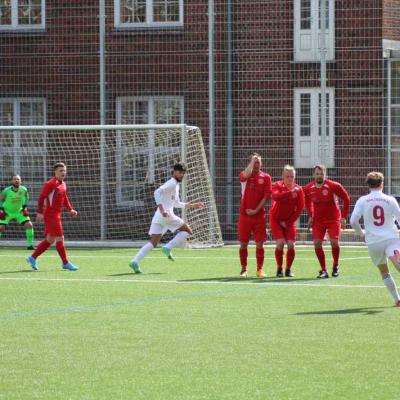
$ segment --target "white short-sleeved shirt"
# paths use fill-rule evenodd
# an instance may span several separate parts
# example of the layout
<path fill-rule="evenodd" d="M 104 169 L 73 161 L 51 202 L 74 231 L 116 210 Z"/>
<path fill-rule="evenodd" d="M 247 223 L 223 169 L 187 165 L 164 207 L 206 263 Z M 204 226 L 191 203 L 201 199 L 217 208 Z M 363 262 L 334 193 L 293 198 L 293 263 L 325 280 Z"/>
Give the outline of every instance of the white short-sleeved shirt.
<path fill-rule="evenodd" d="M 184 208 L 187 203 L 181 202 L 179 194 L 180 187 L 180 183 L 173 177 L 172 177 L 154 192 L 154 196 L 157 206 L 161 204 L 163 206 L 164 210 L 168 212 L 172 218 L 175 216 L 174 212 L 174 208 Z M 158 207 L 154 215 L 152 222 L 161 224 L 165 223 L 166 218 L 162 216 L 162 215 Z"/>
<path fill-rule="evenodd" d="M 365 241 L 367 245 L 369 244 L 376 243 L 390 239 L 399 239 L 398 230 L 394 220 L 400 221 L 400 209 L 396 199 L 393 197 L 385 194 L 379 190 L 373 190 L 367 195 L 360 197 L 357 201 L 350 219 L 350 224 L 357 221 L 362 217 L 364 221 L 365 231 Z"/>

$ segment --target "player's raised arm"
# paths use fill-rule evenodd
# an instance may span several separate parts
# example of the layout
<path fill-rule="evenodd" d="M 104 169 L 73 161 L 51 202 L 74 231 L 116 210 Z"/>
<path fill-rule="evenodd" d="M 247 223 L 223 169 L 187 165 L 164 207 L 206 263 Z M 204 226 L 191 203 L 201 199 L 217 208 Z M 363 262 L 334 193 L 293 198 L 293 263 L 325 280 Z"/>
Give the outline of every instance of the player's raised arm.
<path fill-rule="evenodd" d="M 257 163 L 261 164 L 261 160 L 259 155 L 257 153 L 253 153 L 251 156 L 250 161 L 246 168 L 242 171 L 240 175 L 241 181 L 247 180 L 251 175 L 253 171 L 255 164 Z"/>

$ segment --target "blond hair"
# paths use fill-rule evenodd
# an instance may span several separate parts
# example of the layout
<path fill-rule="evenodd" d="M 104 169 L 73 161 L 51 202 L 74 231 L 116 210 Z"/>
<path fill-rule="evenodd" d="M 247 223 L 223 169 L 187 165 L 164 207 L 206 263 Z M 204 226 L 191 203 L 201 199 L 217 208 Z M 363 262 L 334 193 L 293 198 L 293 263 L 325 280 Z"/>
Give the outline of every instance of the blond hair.
<path fill-rule="evenodd" d="M 384 175 L 380 172 L 373 171 L 369 173 L 368 173 L 365 181 L 369 188 L 373 189 L 374 188 L 379 188 L 383 182 L 384 180 Z"/>

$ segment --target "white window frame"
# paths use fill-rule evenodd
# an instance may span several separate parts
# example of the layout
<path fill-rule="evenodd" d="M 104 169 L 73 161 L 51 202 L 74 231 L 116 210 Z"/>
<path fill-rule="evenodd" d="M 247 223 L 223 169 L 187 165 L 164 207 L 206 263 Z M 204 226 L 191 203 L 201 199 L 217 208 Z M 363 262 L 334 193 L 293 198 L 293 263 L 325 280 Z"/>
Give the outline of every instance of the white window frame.
<path fill-rule="evenodd" d="M 335 141 L 335 92 L 334 88 L 327 88 L 326 93 L 329 97 L 329 104 L 328 115 L 329 122 L 327 142 L 328 146 L 327 151 L 327 160 L 321 160 L 321 146 L 319 133 L 320 129 L 319 125 L 320 121 L 319 114 L 319 95 L 321 92 L 320 88 L 298 88 L 294 90 L 294 165 L 298 168 L 311 168 L 316 164 L 322 162 L 329 168 L 334 167 Z M 301 105 L 300 101 L 302 93 L 309 94 L 311 98 L 310 105 L 310 136 L 301 136 L 300 132 L 301 126 Z"/>
<path fill-rule="evenodd" d="M 114 0 L 114 26 L 117 28 L 140 28 L 138 29 L 147 28 L 179 28 L 183 27 L 184 23 L 184 5 L 183 0 L 179 0 L 179 20 L 177 21 L 158 22 L 154 21 L 153 10 L 153 0 L 146 0 L 146 15 L 145 22 L 121 23 L 121 0 Z"/>
<path fill-rule="evenodd" d="M 154 155 L 155 143 L 155 130 L 149 130 L 148 146 L 132 147 L 123 146 L 122 140 L 121 131 L 117 131 L 116 138 L 116 197 L 116 202 L 118 206 L 127 207 L 140 207 L 144 205 L 143 201 L 131 200 L 123 200 L 122 193 L 122 187 L 125 183 L 122 177 L 122 170 L 124 163 L 124 154 L 138 153 L 148 156 L 148 169 L 145 183 L 150 184 L 154 183 L 155 177 L 155 159 Z M 158 100 L 174 100 L 180 102 L 180 119 L 179 123 L 184 124 L 184 96 L 125 96 L 116 98 L 116 123 L 119 124 L 122 122 L 122 103 L 128 101 L 148 101 L 148 124 L 156 124 L 154 106 L 154 102 Z M 180 152 L 180 147 L 164 147 L 165 153 L 173 153 Z"/>
<path fill-rule="evenodd" d="M 8 25 L 0 24 L 0 31 L 16 31 L 16 30 L 20 31 L 45 30 L 46 12 L 46 0 L 41 0 L 41 24 L 18 24 L 18 6 L 19 0 L 11 0 L 11 24 Z"/>
<path fill-rule="evenodd" d="M 47 104 L 45 98 L 0 98 L 0 103 L 13 103 L 13 126 L 19 126 L 23 125 L 21 122 L 21 103 L 41 103 L 43 107 L 43 124 L 46 124 L 47 118 Z M 0 142 L 0 157 L 5 156 L 12 156 L 13 160 L 13 173 L 21 174 L 21 130 L 13 130 L 13 147 L 1 146 Z M 47 138 L 46 131 L 43 131 L 44 137 L 44 146 L 36 147 L 31 146 L 29 149 L 29 155 L 36 155 L 39 157 L 43 157 L 43 178 L 40 184 L 47 178 L 47 167 L 46 169 L 47 160 L 46 153 L 47 155 L 46 142 Z M 30 204 L 35 204 L 36 200 L 31 197 L 29 203 Z M 42 133 L 38 131 L 35 133 L 39 134 Z M 23 173 L 21 178 L 24 179 Z M 0 124 L 0 131 L 2 130 Z"/>
<path fill-rule="evenodd" d="M 319 0 L 309 0 L 311 9 L 310 29 L 301 29 L 301 6 L 302 0 L 294 0 L 294 28 L 293 32 L 294 52 L 294 61 L 299 62 L 316 62 L 320 61 L 320 47 L 319 10 Z M 329 22 L 329 28 L 326 29 L 326 38 L 325 42 L 327 51 L 326 56 L 326 61 L 333 61 L 335 58 L 335 0 L 329 0 L 329 6 L 326 11 Z"/>

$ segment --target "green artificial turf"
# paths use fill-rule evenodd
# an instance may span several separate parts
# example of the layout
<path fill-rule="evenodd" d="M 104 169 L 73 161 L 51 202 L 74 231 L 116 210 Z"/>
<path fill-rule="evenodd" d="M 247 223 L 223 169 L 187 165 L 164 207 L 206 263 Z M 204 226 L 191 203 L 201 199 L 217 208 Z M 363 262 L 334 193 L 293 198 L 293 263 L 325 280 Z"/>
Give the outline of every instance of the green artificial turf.
<path fill-rule="evenodd" d="M 267 248 L 265 267 L 268 277 L 264 280 L 255 278 L 255 248 L 249 248 L 249 279 L 239 279 L 238 249 L 234 247 L 200 250 L 175 250 L 176 262 L 171 262 L 158 250 L 152 251 L 140 264 L 144 274 L 136 276 L 127 265 L 137 249 L 68 250 L 70 260 L 80 268 L 78 272 L 62 271 L 57 253 L 52 249 L 39 258 L 39 272 L 31 271 L 25 260 L 28 251 L 0 248 L 0 399 L 80 399 L 185 399 L 397 399 L 400 395 L 396 374 L 400 351 L 398 345 L 400 314 L 389 293 L 383 286 L 378 272 L 369 259 L 365 248 L 341 248 L 341 277 L 324 280 L 316 280 L 319 267 L 312 248 L 298 247 L 293 269 L 295 278 L 274 278 L 273 248 Z M 393 269 L 393 276 L 400 284 L 400 275 Z M 327 247 L 327 261 L 331 264 L 330 251 Z"/>

